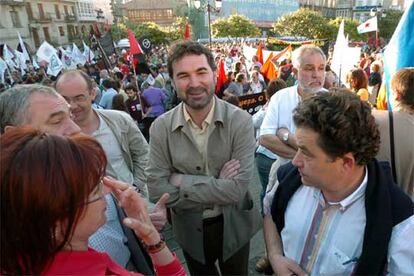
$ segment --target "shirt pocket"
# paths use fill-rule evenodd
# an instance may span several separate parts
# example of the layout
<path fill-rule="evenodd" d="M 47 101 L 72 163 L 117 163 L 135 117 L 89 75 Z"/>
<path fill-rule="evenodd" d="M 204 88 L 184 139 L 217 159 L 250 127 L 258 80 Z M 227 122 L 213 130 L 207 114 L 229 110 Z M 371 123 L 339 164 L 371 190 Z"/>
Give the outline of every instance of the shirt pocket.
<path fill-rule="evenodd" d="M 315 274 L 322 275 L 351 275 L 352 272 L 358 260 L 357 256 L 353 256 L 344 252 L 335 246 L 333 246 L 326 257 L 326 260 L 323 260 L 320 269 L 319 273 Z"/>

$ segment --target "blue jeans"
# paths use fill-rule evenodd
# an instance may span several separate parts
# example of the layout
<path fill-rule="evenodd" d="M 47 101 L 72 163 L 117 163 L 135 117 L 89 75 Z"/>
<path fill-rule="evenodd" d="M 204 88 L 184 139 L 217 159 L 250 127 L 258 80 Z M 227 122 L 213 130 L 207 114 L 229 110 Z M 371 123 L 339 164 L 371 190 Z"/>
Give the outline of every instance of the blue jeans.
<path fill-rule="evenodd" d="M 255 162 L 256 160 L 256 165 L 258 172 L 262 188 L 262 191 L 260 196 L 260 200 L 262 211 L 263 213 L 263 199 L 265 195 L 266 188 L 268 183 L 270 170 L 272 165 L 275 160 L 270 158 L 265 155 L 260 153 L 256 153 Z"/>

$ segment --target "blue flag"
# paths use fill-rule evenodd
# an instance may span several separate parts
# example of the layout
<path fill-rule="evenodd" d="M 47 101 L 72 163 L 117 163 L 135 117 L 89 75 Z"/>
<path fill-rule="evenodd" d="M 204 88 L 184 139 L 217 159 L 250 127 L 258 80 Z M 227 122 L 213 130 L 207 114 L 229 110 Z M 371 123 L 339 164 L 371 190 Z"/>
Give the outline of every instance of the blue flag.
<path fill-rule="evenodd" d="M 390 85 L 391 77 L 400 69 L 406 67 L 414 67 L 414 0 L 411 0 L 400 21 L 391 39 L 384 52 L 384 80 L 386 84 L 387 98 L 388 108 L 391 112 L 390 96 L 391 90 Z"/>

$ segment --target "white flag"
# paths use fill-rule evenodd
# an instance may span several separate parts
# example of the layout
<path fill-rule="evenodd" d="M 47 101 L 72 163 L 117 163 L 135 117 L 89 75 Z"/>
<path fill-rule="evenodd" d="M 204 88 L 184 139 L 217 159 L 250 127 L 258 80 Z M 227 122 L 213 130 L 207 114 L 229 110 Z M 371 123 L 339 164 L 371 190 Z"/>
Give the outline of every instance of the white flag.
<path fill-rule="evenodd" d="M 47 42 L 45 40 L 39 48 L 36 54 L 39 59 L 47 62 L 50 63 L 50 59 L 51 59 L 53 55 L 57 53 L 56 49 L 51 45 Z"/>
<path fill-rule="evenodd" d="M 76 65 L 72 58 L 72 53 L 70 50 L 66 50 L 62 47 L 59 47 L 59 51 L 60 50 L 62 54 L 61 57 L 61 61 L 64 69 L 76 69 Z"/>
<path fill-rule="evenodd" d="M 343 67 L 345 59 L 347 58 L 345 54 L 347 52 L 348 46 L 348 41 L 345 36 L 344 29 L 344 20 L 342 20 L 342 21 L 339 28 L 337 36 L 332 57 L 331 68 L 334 71 L 341 81 L 344 81 L 343 76 L 346 76 L 347 72 L 345 68 Z"/>
<path fill-rule="evenodd" d="M 364 33 L 376 31 L 378 30 L 377 18 L 376 16 L 372 18 L 371 18 L 365 22 L 359 25 L 357 28 L 358 33 Z"/>
<path fill-rule="evenodd" d="M 84 50 L 83 55 L 85 56 L 86 60 L 89 64 L 92 63 L 93 57 L 94 59 L 94 54 L 92 50 L 86 45 L 84 41 L 83 40 L 83 44 Z"/>
<path fill-rule="evenodd" d="M 50 61 L 48 65 L 47 72 L 48 75 L 51 75 L 56 77 L 63 68 L 63 65 L 59 58 L 57 54 L 56 53 L 51 56 Z"/>
<path fill-rule="evenodd" d="M 20 69 L 22 75 L 26 74 L 25 73 L 25 70 L 27 70 L 26 60 L 24 54 L 19 51 L 15 50 L 14 52 L 16 57 L 16 62 L 18 66 Z"/>
<path fill-rule="evenodd" d="M 86 59 L 77 46 L 73 42 L 72 54 L 72 58 L 74 62 L 76 65 L 79 64 L 84 65 L 86 63 Z"/>
<path fill-rule="evenodd" d="M 3 58 L 4 60 L 10 68 L 12 70 L 13 70 L 18 67 L 14 61 L 14 56 L 13 52 L 11 52 L 6 44 L 4 44 L 3 49 Z"/>
<path fill-rule="evenodd" d="M 35 57 L 33 57 L 32 60 L 33 67 L 36 69 L 39 69 L 40 67 L 37 62 Z"/>
<path fill-rule="evenodd" d="M 18 33 L 19 42 L 21 49 L 23 56 L 24 54 L 25 61 L 30 61 L 30 57 L 28 53 L 24 43 L 21 37 L 19 31 Z"/>
<path fill-rule="evenodd" d="M 4 83 L 4 75 L 7 69 L 7 65 L 5 61 L 1 58 L 0 59 L 0 82 Z"/>

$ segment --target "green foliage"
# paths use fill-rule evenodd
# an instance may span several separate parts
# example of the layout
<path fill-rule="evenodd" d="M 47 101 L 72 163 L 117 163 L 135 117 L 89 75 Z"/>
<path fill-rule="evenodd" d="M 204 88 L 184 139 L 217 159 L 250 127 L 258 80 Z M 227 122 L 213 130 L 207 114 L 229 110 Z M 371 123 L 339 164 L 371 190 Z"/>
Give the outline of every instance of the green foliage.
<path fill-rule="evenodd" d="M 167 34 L 162 30 L 160 26 L 153 22 L 145 22 L 143 23 L 138 25 L 136 31 L 134 31 L 135 37 L 139 38 L 143 36 L 147 37 L 153 44 L 158 44 L 167 42 Z"/>
<path fill-rule="evenodd" d="M 167 38 L 169 41 L 173 41 L 183 39 L 184 35 L 185 27 L 187 20 L 186 18 L 182 17 L 177 17 L 175 21 L 172 25 L 168 27 L 164 27 L 163 30 L 166 34 Z"/>
<path fill-rule="evenodd" d="M 260 36 L 261 33 L 260 30 L 253 22 L 243 15 L 233 14 L 227 19 L 219 19 L 212 23 L 212 32 L 213 37 L 255 37 Z"/>
<path fill-rule="evenodd" d="M 389 39 L 391 38 L 401 18 L 403 13 L 401 11 L 395 10 L 386 10 L 386 15 L 387 16 L 383 17 L 380 15 L 378 15 L 378 25 L 380 36 L 388 40 Z"/>
<path fill-rule="evenodd" d="M 327 39 L 335 37 L 335 30 L 334 26 L 330 25 L 328 19 L 323 16 L 318 12 L 307 9 L 302 8 L 294 12 L 286 15 L 280 18 L 274 23 L 273 27 L 273 31 L 276 36 L 302 36 L 306 37 L 310 39 Z"/>
<path fill-rule="evenodd" d="M 357 21 L 350 18 L 337 18 L 329 21 L 329 25 L 331 25 L 332 26 L 334 31 L 334 36 L 330 38 L 335 41 L 336 37 L 336 36 L 338 32 L 341 21 L 344 20 L 344 28 L 345 36 L 349 34 L 349 40 L 356 41 L 366 40 L 366 35 L 357 33 L 357 27 L 360 23 Z"/>
<path fill-rule="evenodd" d="M 124 38 L 128 38 L 127 29 L 129 28 L 132 30 L 136 38 L 138 39 L 143 36 L 149 38 L 153 44 L 158 44 L 163 43 L 167 41 L 167 33 L 162 30 L 160 26 L 153 22 L 145 22 L 141 24 L 137 25 L 136 23 L 130 22 L 122 23 L 114 24 L 111 29 L 112 35 L 114 40 L 117 41 Z"/>

